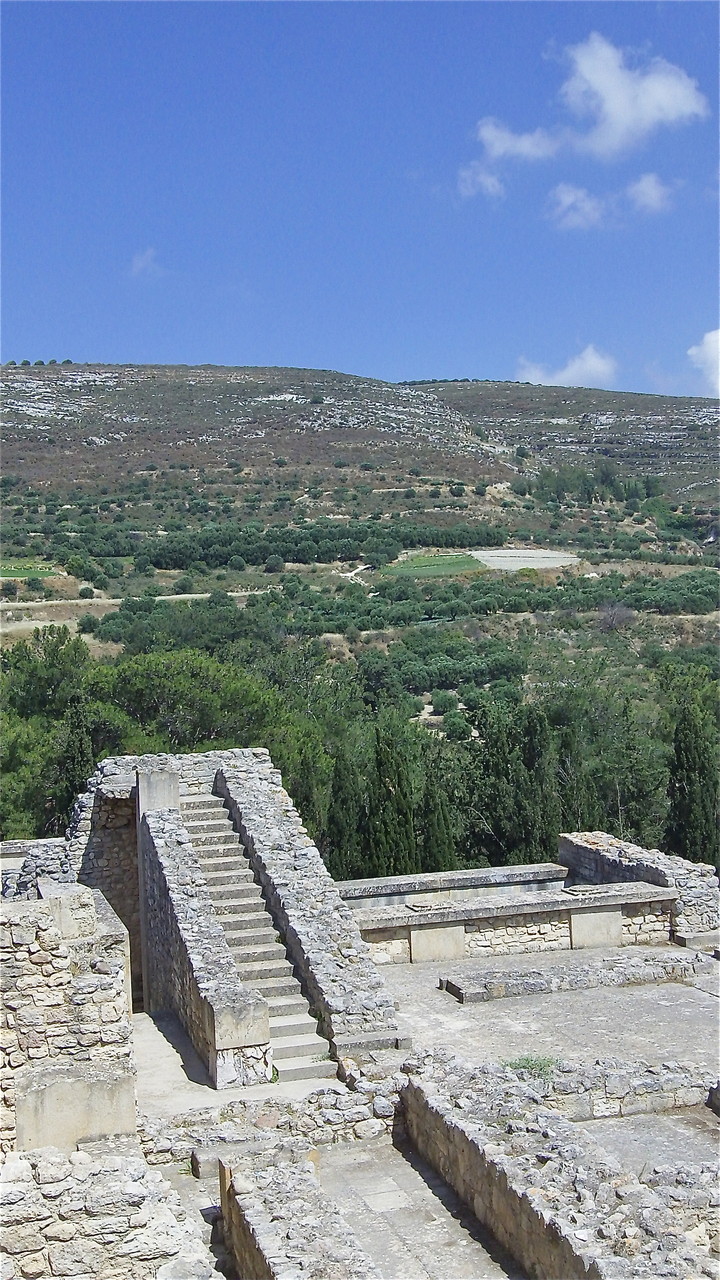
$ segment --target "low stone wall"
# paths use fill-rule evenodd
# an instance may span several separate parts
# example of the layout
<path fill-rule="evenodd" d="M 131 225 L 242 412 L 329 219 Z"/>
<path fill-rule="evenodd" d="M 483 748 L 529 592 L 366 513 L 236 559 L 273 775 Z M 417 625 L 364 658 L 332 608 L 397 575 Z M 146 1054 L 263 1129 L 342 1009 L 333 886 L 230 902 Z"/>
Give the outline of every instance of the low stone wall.
<path fill-rule="evenodd" d="M 223 798 L 248 853 L 266 901 L 323 1035 L 328 1039 L 337 1058 L 353 1049 L 395 1045 L 397 1037 L 393 1003 L 370 957 L 370 950 L 361 938 L 353 913 L 340 897 L 315 845 L 311 842 L 266 750 L 245 751 L 243 763 L 219 770 L 214 789 Z"/>
<path fill-rule="evenodd" d="M 600 832 L 564 834 L 560 835 L 558 859 L 577 880 L 595 884 L 604 884 L 638 880 L 674 889 L 677 894 L 672 911 L 672 929 L 675 936 L 692 936 L 717 930 L 720 926 L 720 896 L 717 877 L 712 865 L 692 862 L 657 850 L 648 850 Z"/>
<path fill-rule="evenodd" d="M 178 1197 L 158 1172 L 149 1169 L 141 1158 L 125 1156 L 94 1158 L 80 1150 L 67 1156 L 50 1147 L 20 1156 L 11 1154 L 4 1158 L 0 1172 L 0 1191 L 3 1202 L 3 1280 L 43 1280 L 60 1276 L 84 1280 L 174 1280 L 192 1276 L 194 1280 L 212 1280 L 215 1260 L 203 1242 L 198 1229 L 182 1210 Z"/>
<path fill-rule="evenodd" d="M 666 943 L 670 940 L 672 903 L 676 891 L 647 884 L 629 885 L 578 886 L 567 890 L 550 890 L 521 899 L 502 900 L 491 897 L 419 907 L 412 904 L 358 909 L 357 918 L 363 938 L 369 943 L 376 963 L 437 961 L 584 948 L 596 946 L 645 945 Z"/>
<path fill-rule="evenodd" d="M 269 1017 L 267 1000 L 242 985 L 191 841 L 176 809 L 145 812 L 140 827 L 141 875 L 144 887 L 142 932 L 145 939 L 143 965 L 145 1005 L 149 1012 L 164 1010 L 173 1012 L 180 1020 L 207 1069 L 216 1088 L 259 1083 L 272 1078 L 272 1055 L 269 1040 Z"/>
<path fill-rule="evenodd" d="M 490 1000 L 595 988 L 603 986 L 618 986 L 665 982 L 684 982 L 692 979 L 702 963 L 699 954 L 683 950 L 651 955 L 632 953 L 622 957 L 581 962 L 569 958 L 560 965 L 542 969 L 512 968 L 490 968 L 484 965 L 475 972 L 466 970 L 440 979 L 438 984 L 462 1003 L 478 1003 Z"/>
<path fill-rule="evenodd" d="M 221 1200 L 226 1238 L 239 1274 L 246 1280 L 297 1280 L 300 1275 L 308 1280 L 380 1280 L 379 1275 L 333 1202 L 320 1188 L 306 1145 L 302 1148 L 280 1148 L 231 1168 L 221 1163 L 220 1176 Z"/>
<path fill-rule="evenodd" d="M 411 903 L 430 904 L 442 901 L 460 901 L 469 897 L 477 898 L 480 892 L 490 894 L 493 900 L 562 888 L 567 871 L 561 864 L 544 863 L 510 867 L 469 869 L 431 873 L 404 875 L 336 882 L 339 895 L 356 910 L 376 906 L 393 906 Z"/>
<path fill-rule="evenodd" d="M 58 1088 L 75 1094 L 76 1108 L 92 1087 L 93 1073 L 108 1069 L 121 1094 L 120 1129 L 135 1128 L 134 1101 L 128 1118 L 127 1104 L 132 1095 L 132 1064 L 130 1026 L 126 992 L 126 934 L 115 917 L 108 921 L 106 907 L 100 922 L 93 891 L 79 886 L 58 886 L 57 901 L 4 901 L 0 929 L 0 953 L 4 982 L 2 1021 L 3 1056 L 0 1077 L 3 1104 L 0 1108 L 0 1138 L 4 1150 L 15 1145 L 16 1100 L 18 1105 L 18 1127 L 34 1128 L 45 1090 L 49 1099 Z M 58 1127 L 74 1124 L 73 1116 L 48 1118 Z M 114 1122 L 110 1112 L 104 1118 L 107 1125 Z"/>
<path fill-rule="evenodd" d="M 596 1141 L 561 1114 L 565 1087 L 574 1090 L 585 1080 L 585 1093 L 598 1103 L 594 1115 L 634 1114 L 638 1098 L 652 1099 L 652 1105 L 641 1109 L 663 1110 L 662 1102 L 674 1097 L 677 1105 L 690 1105 L 708 1086 L 696 1068 L 669 1067 L 652 1070 L 610 1060 L 590 1069 L 562 1063 L 549 1081 L 493 1063 L 476 1069 L 447 1054 L 430 1054 L 419 1061 L 401 1095 L 406 1127 L 415 1146 L 530 1275 L 542 1280 L 632 1280 L 662 1276 L 679 1280 L 716 1275 L 709 1242 L 713 1222 L 712 1195 L 703 1196 L 705 1241 L 702 1234 L 675 1215 L 674 1185 L 650 1187 L 619 1165 Z"/>

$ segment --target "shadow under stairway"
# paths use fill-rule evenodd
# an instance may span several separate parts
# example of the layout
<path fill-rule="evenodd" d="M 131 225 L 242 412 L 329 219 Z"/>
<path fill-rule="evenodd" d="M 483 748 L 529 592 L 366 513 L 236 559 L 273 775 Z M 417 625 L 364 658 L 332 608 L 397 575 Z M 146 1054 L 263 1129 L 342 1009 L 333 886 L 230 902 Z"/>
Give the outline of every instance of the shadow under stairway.
<path fill-rule="evenodd" d="M 260 993 L 268 1002 L 270 1015 L 270 1038 L 274 1062 L 280 1081 L 336 1077 L 337 1067 L 330 1058 L 327 1040 L 318 1034 L 316 1024 L 263 898 L 260 886 L 255 880 L 246 851 L 220 797 L 208 795 L 182 798 L 181 815 L 206 879 L 208 890 L 236 964 L 241 982 Z"/>

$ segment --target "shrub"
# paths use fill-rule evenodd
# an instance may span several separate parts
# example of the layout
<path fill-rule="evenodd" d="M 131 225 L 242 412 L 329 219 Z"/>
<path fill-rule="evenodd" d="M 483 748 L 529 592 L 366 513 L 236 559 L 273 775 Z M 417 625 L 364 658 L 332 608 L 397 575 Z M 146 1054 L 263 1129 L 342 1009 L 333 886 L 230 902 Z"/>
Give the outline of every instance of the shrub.
<path fill-rule="evenodd" d="M 80 588 L 78 592 L 78 597 L 81 599 L 90 599 L 94 598 L 94 592 L 92 587 L 85 585 Z"/>
<path fill-rule="evenodd" d="M 281 556 L 277 555 L 271 555 L 265 560 L 264 571 L 267 573 L 280 573 L 284 571 L 285 563 Z"/>

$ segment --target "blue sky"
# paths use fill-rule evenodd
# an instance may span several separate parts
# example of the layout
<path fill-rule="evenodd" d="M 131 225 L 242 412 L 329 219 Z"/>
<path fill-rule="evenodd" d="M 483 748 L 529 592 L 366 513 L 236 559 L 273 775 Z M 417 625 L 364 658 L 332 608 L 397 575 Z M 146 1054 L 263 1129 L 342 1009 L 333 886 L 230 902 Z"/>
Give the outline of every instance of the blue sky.
<path fill-rule="evenodd" d="M 383 378 L 470 377 L 559 382 L 681 394 L 709 393 L 717 376 L 718 277 L 717 6 L 710 2 L 495 0 L 400 2 L 82 2 L 7 0 L 3 7 L 4 109 L 4 359 L 283 365 L 328 368 Z"/>

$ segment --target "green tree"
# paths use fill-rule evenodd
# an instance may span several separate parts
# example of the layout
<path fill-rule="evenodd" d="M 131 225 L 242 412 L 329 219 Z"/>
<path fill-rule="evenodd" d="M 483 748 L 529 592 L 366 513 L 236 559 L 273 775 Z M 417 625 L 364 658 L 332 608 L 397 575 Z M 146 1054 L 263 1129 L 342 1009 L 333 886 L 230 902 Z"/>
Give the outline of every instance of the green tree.
<path fill-rule="evenodd" d="M 414 829 L 411 784 L 406 753 L 398 734 L 393 733 L 393 722 L 389 720 L 385 725 L 377 725 L 375 733 L 375 757 L 363 834 L 365 862 L 372 875 L 378 876 L 409 874 L 419 869 Z"/>
<path fill-rule="evenodd" d="M 328 813 L 325 844 L 327 865 L 334 879 L 341 880 L 362 877 L 363 870 L 360 830 L 363 799 L 357 772 L 344 745 L 339 745 L 335 756 Z"/>
<path fill-rule="evenodd" d="M 717 740 L 707 716 L 703 715 L 696 699 L 688 698 L 679 707 L 675 729 L 668 787 L 669 808 L 665 832 L 665 849 L 693 862 L 720 863 L 720 845 L 718 837 L 718 761 Z"/>
<path fill-rule="evenodd" d="M 80 695 L 75 695 L 70 701 L 65 715 L 55 735 L 52 752 L 46 775 L 48 806 L 45 828 L 48 833 L 60 833 L 66 827 L 74 800 L 77 794 L 85 790 L 86 783 L 93 771 L 95 762 L 88 715 L 85 703 Z"/>
<path fill-rule="evenodd" d="M 434 770 L 427 773 L 418 824 L 418 836 L 420 869 L 425 872 L 434 872 L 454 869 L 457 865 L 454 839 L 452 833 L 448 801 L 443 790 L 438 784 Z"/>

